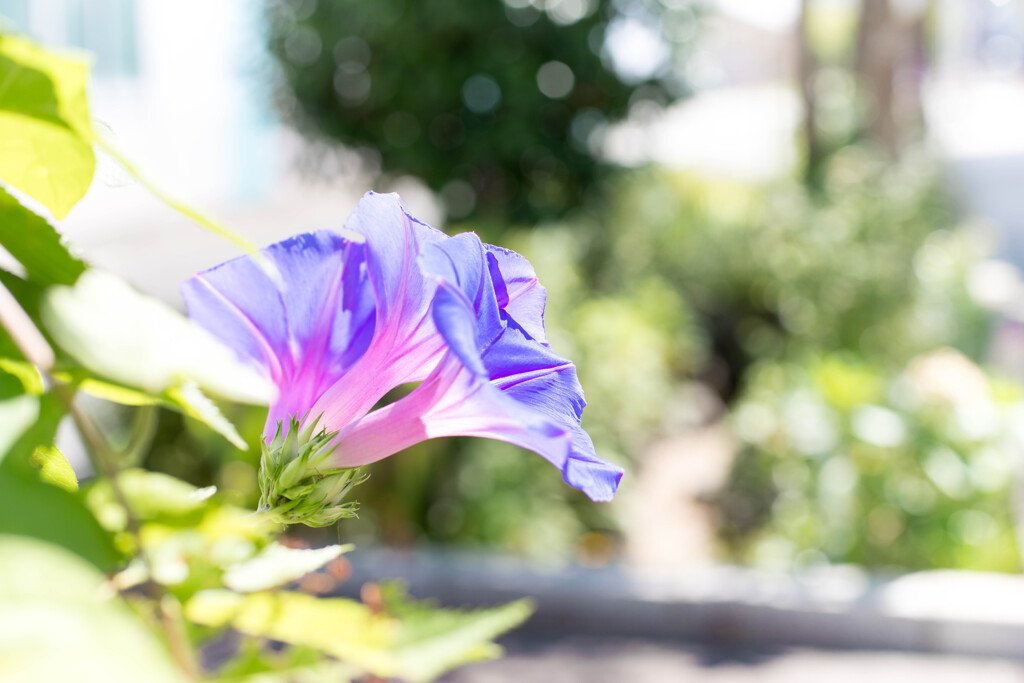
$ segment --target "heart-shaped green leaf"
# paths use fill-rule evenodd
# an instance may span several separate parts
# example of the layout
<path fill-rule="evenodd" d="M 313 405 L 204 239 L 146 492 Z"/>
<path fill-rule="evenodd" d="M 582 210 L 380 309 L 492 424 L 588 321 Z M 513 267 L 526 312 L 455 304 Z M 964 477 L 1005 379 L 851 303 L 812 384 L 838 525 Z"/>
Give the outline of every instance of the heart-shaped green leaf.
<path fill-rule="evenodd" d="M 63 57 L 41 49 L 28 40 L 11 36 L 0 36 L 0 180 L 28 195 L 47 208 L 58 219 L 62 219 L 87 191 L 94 175 L 96 162 L 92 146 L 93 136 L 86 94 L 88 67 L 84 61 Z"/>

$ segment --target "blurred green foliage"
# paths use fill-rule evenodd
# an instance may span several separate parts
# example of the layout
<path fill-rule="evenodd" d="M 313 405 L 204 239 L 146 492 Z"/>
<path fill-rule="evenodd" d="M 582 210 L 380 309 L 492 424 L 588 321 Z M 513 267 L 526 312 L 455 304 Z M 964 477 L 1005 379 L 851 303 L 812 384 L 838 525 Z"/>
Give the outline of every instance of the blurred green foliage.
<path fill-rule="evenodd" d="M 953 453 L 967 464 L 980 452 L 986 468 L 1007 455 L 1007 428 L 979 440 L 965 441 L 952 424 L 953 406 L 906 404 L 892 393 L 914 357 L 939 347 L 952 347 L 978 359 L 988 345 L 989 315 L 968 296 L 964 279 L 983 253 L 973 235 L 960 227 L 929 157 L 914 152 L 895 165 L 860 147 L 847 147 L 831 158 L 819 193 L 786 178 L 760 185 L 653 169 L 635 170 L 604 186 L 607 202 L 601 211 L 586 207 L 564 220 L 534 229 L 506 228 L 500 242 L 528 256 L 550 294 L 546 318 L 552 347 L 576 361 L 588 401 L 583 420 L 600 453 L 637 473 L 651 444 L 717 418 L 726 409 L 743 445 L 726 490 L 710 501 L 722 526 L 725 553 L 738 560 L 764 562 L 765 544 L 788 548 L 785 562 L 818 558 L 912 568 L 940 566 L 1011 569 L 1018 565 L 1005 480 L 972 489 L 965 498 L 951 497 L 929 478 L 924 465 L 934 453 Z M 623 531 L 623 503 L 595 507 L 551 476 L 543 460 L 497 441 L 459 439 L 428 442 L 369 467 L 370 480 L 360 487 L 360 518 L 341 522 L 341 538 L 403 545 L 438 542 L 495 548 L 546 558 L 578 556 L 600 562 L 616 555 Z M 150 456 L 201 483 L 220 483 L 255 496 L 253 456 L 235 453 L 198 422 L 179 433 Z M 742 431 L 752 409 L 770 413 L 781 431 L 790 395 L 815 397 L 816 412 L 804 414 L 803 427 L 834 432 L 827 452 L 809 456 L 785 432 L 762 443 Z M 856 473 L 844 541 L 815 506 L 829 499 L 828 482 L 818 471 L 837 458 L 868 469 Z M 902 421 L 907 437 L 897 448 L 865 445 L 852 429 L 856 416 L 884 414 Z M 893 487 L 930 487 L 935 501 L 910 513 L 900 508 Z M 262 427 L 262 417 L 229 414 L 253 444 Z M 796 462 L 806 471 L 795 494 L 778 488 Z M 809 517 L 793 528 L 784 506 L 797 495 Z M 204 474 L 190 470 L 196 452 L 215 452 Z M 1000 383 L 993 401 L 1007 411 L 1015 400 Z M 895 537 L 871 536 L 886 524 Z"/>
<path fill-rule="evenodd" d="M 1021 447 L 1019 423 L 1024 405 L 1021 387 L 990 379 L 963 356 L 947 349 L 916 359 L 902 374 L 890 375 L 876 365 L 845 354 L 812 355 L 796 362 L 765 362 L 754 371 L 747 392 L 731 417 L 742 446 L 728 487 L 718 502 L 725 540 L 736 557 L 753 564 L 783 568 L 827 562 L 846 562 L 903 569 L 950 567 L 981 570 L 1020 571 L 1021 559 L 1015 533 L 1011 493 Z"/>
<path fill-rule="evenodd" d="M 40 49 L 29 40 L 9 35 L 0 35 L 0 72 L 5 76 L 5 86 L 0 95 L 0 178 L 41 203 L 57 218 L 62 219 L 87 191 L 95 170 L 96 162 L 91 143 L 94 137 L 86 99 L 86 84 L 90 68 L 81 56 L 60 56 Z"/>
<path fill-rule="evenodd" d="M 718 387 L 728 397 L 746 367 L 753 359 L 786 357 L 819 348 L 851 351 L 885 364 L 899 363 L 936 344 L 952 344 L 977 355 L 987 337 L 986 314 L 970 301 L 963 283 L 966 271 L 982 254 L 970 235 L 956 230 L 956 218 L 931 159 L 910 153 L 902 163 L 890 163 L 860 147 L 846 147 L 830 160 L 822 196 L 812 193 L 799 183 L 785 180 L 760 187 L 656 172 L 634 177 L 619 190 L 609 222 L 609 244 L 603 248 L 593 285 L 618 292 L 657 274 L 697 312 L 708 335 L 713 357 L 728 366 L 729 383 Z"/>
<path fill-rule="evenodd" d="M 378 150 L 385 172 L 414 174 L 442 195 L 450 215 L 461 218 L 473 212 L 515 222 L 561 216 L 577 205 L 607 169 L 593 154 L 593 136 L 641 99 L 667 103 L 687 93 L 678 68 L 660 68 L 649 74 L 617 75 L 606 47 L 606 35 L 634 21 L 659 34 L 665 50 L 680 58 L 696 32 L 696 3 L 647 0 L 567 0 L 547 3 L 522 0 L 377 0 L 271 0 L 267 6 L 268 43 L 281 77 L 279 101 L 286 118 L 307 134 Z"/>
<path fill-rule="evenodd" d="M 762 187 L 654 172 L 623 185 L 615 201 L 614 224 L 629 228 L 608 231 L 609 244 L 598 245 L 593 287 L 625 291 L 656 276 L 664 279 L 696 323 L 691 341 L 676 348 L 704 348 L 705 356 L 689 368 L 671 354 L 659 354 L 675 373 L 651 373 L 649 380 L 678 385 L 690 376 L 718 389 L 742 446 L 725 489 L 711 502 L 720 522 L 727 555 L 735 559 L 784 567 L 813 559 L 905 568 L 952 567 L 1014 570 L 1020 563 L 1014 539 L 1009 491 L 1012 459 L 1017 452 L 1008 420 L 1017 394 L 997 391 L 961 409 L 899 393 L 904 369 L 918 355 L 946 345 L 979 359 L 987 347 L 991 315 L 970 298 L 964 281 L 983 253 L 976 237 L 960 227 L 930 158 L 910 150 L 901 162 L 886 161 L 862 147 L 845 147 L 830 158 L 819 191 L 785 180 Z M 599 381 L 604 368 L 584 353 L 581 377 L 590 394 L 599 442 L 634 445 L 627 452 L 644 453 L 615 414 L 629 415 L 621 401 L 635 375 L 617 389 Z M 952 493 L 935 480 L 940 465 L 967 478 L 977 459 L 978 468 L 1002 468 L 1002 475 Z M 999 427 L 984 435 L 965 436 L 974 408 L 1003 415 Z M 898 445 L 871 445 L 871 432 L 880 422 L 904 433 Z M 759 415 L 776 430 L 752 440 L 748 416 Z M 848 489 L 843 503 L 830 488 L 841 470 Z M 656 319 L 669 339 L 677 309 Z M 673 412 L 665 388 L 657 414 L 671 421 Z M 906 502 L 910 488 L 932 498 L 916 507 Z M 633 311 L 650 307 L 650 296 L 632 300 Z M 588 329 L 575 329 L 576 343 L 586 345 Z M 808 453 L 802 436 L 819 439 Z"/>

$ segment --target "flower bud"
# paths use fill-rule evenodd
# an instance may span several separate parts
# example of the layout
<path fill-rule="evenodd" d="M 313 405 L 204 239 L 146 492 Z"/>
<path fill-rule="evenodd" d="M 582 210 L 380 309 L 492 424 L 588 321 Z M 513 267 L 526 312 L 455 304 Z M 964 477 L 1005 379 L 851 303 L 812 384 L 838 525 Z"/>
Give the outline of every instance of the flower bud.
<path fill-rule="evenodd" d="M 342 518 L 356 516 L 357 502 L 345 500 L 351 489 L 366 480 L 360 468 L 333 468 L 326 462 L 337 446 L 332 443 L 338 432 L 316 431 L 319 417 L 302 425 L 292 416 L 286 432 L 283 422 L 279 422 L 274 438 L 268 443 L 263 441 L 259 478 L 261 496 L 259 509 L 287 524 L 300 523 L 316 527 L 327 526 Z"/>

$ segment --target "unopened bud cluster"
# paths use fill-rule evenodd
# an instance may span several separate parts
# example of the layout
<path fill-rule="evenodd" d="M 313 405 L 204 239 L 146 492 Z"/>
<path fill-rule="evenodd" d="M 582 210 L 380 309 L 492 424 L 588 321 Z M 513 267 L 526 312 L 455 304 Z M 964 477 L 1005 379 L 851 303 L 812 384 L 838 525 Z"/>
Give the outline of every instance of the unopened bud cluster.
<path fill-rule="evenodd" d="M 269 443 L 263 442 L 259 479 L 261 495 L 259 508 L 287 524 L 303 524 L 316 527 L 327 526 L 342 518 L 356 516 L 357 502 L 345 500 L 352 488 L 366 479 L 359 468 L 331 468 L 326 461 L 337 446 L 332 443 L 337 432 L 316 431 L 317 419 L 311 420 L 303 427 L 293 416 L 286 431 L 283 422 L 279 422 L 275 436 Z"/>

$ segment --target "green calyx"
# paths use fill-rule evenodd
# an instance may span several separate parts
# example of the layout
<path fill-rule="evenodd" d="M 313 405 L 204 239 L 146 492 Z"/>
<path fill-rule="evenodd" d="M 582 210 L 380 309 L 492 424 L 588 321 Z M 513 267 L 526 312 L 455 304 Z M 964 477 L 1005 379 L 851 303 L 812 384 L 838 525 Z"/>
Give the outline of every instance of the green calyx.
<path fill-rule="evenodd" d="M 310 421 L 304 426 L 293 416 L 285 432 L 283 421 L 279 422 L 275 437 L 268 443 L 263 441 L 259 478 L 261 496 L 259 508 L 286 524 L 303 524 L 316 527 L 328 526 L 340 519 L 356 516 L 358 504 L 354 501 L 344 502 L 351 490 L 367 478 L 359 468 L 333 468 L 326 462 L 337 446 L 332 442 L 338 432 L 315 431 L 319 418 Z"/>

